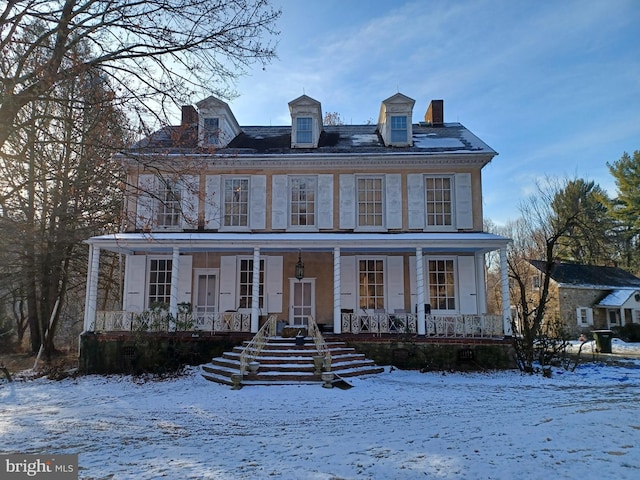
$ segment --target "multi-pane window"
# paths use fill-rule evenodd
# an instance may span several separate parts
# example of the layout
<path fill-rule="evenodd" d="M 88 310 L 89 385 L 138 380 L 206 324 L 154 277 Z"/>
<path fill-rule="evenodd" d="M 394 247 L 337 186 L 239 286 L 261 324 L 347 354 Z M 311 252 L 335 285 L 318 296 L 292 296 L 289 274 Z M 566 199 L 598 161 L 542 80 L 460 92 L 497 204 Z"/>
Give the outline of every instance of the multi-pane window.
<path fill-rule="evenodd" d="M 240 259 L 239 284 L 239 308 L 252 308 L 253 286 L 253 259 Z M 260 259 L 259 287 L 259 308 L 263 310 L 264 304 L 264 260 Z"/>
<path fill-rule="evenodd" d="M 448 176 L 427 176 L 425 180 L 426 206 L 427 225 L 431 227 L 438 226 L 451 226 L 453 223 L 452 177 Z"/>
<path fill-rule="evenodd" d="M 180 225 L 181 201 L 181 192 L 178 185 L 174 182 L 167 182 L 158 193 L 158 200 L 157 219 L 158 225 L 164 227 L 175 227 Z"/>
<path fill-rule="evenodd" d="M 309 144 L 313 142 L 312 137 L 312 117 L 297 117 L 296 143 L 305 144 Z"/>
<path fill-rule="evenodd" d="M 590 312 L 590 308 L 578 308 L 577 310 L 577 314 L 578 326 L 586 327 L 592 324 Z"/>
<path fill-rule="evenodd" d="M 456 306 L 455 295 L 455 267 L 453 259 L 429 259 L 428 265 L 429 291 L 431 310 L 455 310 Z"/>
<path fill-rule="evenodd" d="M 363 177 L 357 179 L 358 222 L 358 227 L 377 227 L 383 225 L 383 180 L 379 177 Z"/>
<path fill-rule="evenodd" d="M 204 118 L 204 139 L 206 144 L 214 145 L 218 145 L 219 143 L 220 130 L 219 127 L 219 118 Z"/>
<path fill-rule="evenodd" d="M 407 138 L 408 134 L 407 127 L 407 116 L 391 116 L 391 143 L 407 143 Z"/>
<path fill-rule="evenodd" d="M 171 283 L 172 259 L 151 259 L 149 265 L 149 288 L 148 303 L 149 307 L 158 306 L 169 306 L 171 297 Z"/>
<path fill-rule="evenodd" d="M 362 309 L 384 309 L 384 263 L 382 259 L 361 259 L 359 262 L 359 307 Z"/>
<path fill-rule="evenodd" d="M 248 226 L 249 207 L 249 180 L 246 178 L 226 178 L 224 181 L 224 212 L 223 223 L 225 227 L 244 227 Z"/>
<path fill-rule="evenodd" d="M 317 182 L 315 177 L 291 177 L 290 182 L 290 199 L 291 221 L 291 226 L 314 226 L 316 222 L 315 223 L 316 196 Z"/>

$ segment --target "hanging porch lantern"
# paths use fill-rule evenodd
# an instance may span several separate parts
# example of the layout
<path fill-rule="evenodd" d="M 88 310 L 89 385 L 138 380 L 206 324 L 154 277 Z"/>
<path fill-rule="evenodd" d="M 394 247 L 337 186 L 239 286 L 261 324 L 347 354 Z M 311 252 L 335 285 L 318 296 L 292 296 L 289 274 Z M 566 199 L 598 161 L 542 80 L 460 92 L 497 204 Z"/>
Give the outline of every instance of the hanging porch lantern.
<path fill-rule="evenodd" d="M 295 266 L 295 278 L 300 281 L 304 278 L 304 265 L 301 259 L 301 250 L 299 250 L 299 253 L 298 260 Z"/>

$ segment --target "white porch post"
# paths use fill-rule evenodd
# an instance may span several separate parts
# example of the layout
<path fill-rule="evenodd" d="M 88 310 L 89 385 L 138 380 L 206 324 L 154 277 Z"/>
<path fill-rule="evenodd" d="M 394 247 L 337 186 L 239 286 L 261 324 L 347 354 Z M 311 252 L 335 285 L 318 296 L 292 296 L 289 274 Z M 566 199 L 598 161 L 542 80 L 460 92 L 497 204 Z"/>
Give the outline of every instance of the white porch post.
<path fill-rule="evenodd" d="M 478 314 L 487 314 L 487 303 L 486 280 L 486 273 L 485 254 L 481 253 L 475 254 L 476 268 L 477 302 Z"/>
<path fill-rule="evenodd" d="M 511 327 L 511 311 L 509 287 L 506 248 L 506 246 L 500 249 L 500 260 L 501 276 L 502 298 L 503 323 L 505 336 L 509 336 L 513 334 Z"/>
<path fill-rule="evenodd" d="M 252 297 L 251 312 L 251 325 L 250 329 L 251 333 L 257 333 L 259 329 L 259 295 L 260 263 L 260 248 L 255 246 L 253 253 Z"/>
<path fill-rule="evenodd" d="M 89 257 L 85 303 L 84 326 L 84 331 L 91 331 L 95 330 L 97 300 L 98 280 L 100 248 L 90 244 Z"/>
<path fill-rule="evenodd" d="M 334 247 L 333 270 L 334 276 L 333 293 L 334 315 L 334 334 L 341 334 L 341 283 L 340 260 L 340 247 Z"/>
<path fill-rule="evenodd" d="M 178 304 L 178 300 L 179 266 L 180 254 L 179 247 L 173 247 L 172 263 L 171 280 L 170 299 L 169 312 L 173 319 L 174 319 L 173 324 L 169 325 L 169 330 L 174 329 L 175 327 L 175 319 L 177 318 Z"/>
<path fill-rule="evenodd" d="M 417 319 L 416 317 L 417 325 L 417 331 L 418 335 L 426 335 L 426 324 L 424 304 L 425 302 L 424 279 L 423 259 L 421 247 L 416 247 L 416 282 L 417 304 Z"/>

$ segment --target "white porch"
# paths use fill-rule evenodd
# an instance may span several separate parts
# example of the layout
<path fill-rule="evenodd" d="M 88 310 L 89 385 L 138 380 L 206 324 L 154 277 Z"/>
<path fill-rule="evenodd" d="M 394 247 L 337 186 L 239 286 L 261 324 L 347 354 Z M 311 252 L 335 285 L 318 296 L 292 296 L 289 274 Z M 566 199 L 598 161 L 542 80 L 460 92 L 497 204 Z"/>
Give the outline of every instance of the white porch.
<path fill-rule="evenodd" d="M 510 311 L 505 250 L 508 239 L 485 233 L 399 233 L 395 234 L 313 233 L 226 234 L 219 233 L 124 233 L 91 238 L 84 324 L 84 331 L 129 331 L 133 330 L 164 331 L 253 332 L 258 332 L 262 312 L 255 295 L 244 311 L 222 311 L 186 314 L 179 312 L 179 306 L 187 293 L 190 301 L 191 288 L 181 294 L 180 283 L 182 278 L 192 278 L 192 268 L 180 259 L 202 252 L 245 252 L 258 264 L 262 255 L 295 254 L 301 251 L 307 256 L 317 252 L 331 253 L 333 258 L 332 273 L 333 299 L 332 333 L 376 334 L 374 335 L 409 333 L 443 338 L 464 337 L 494 338 L 510 334 Z M 149 318 L 151 314 L 142 308 L 130 309 L 124 303 L 121 311 L 98 312 L 96 307 L 98 295 L 98 273 L 102 249 L 125 255 L 128 263 L 137 257 L 136 253 L 164 255 L 172 259 L 171 273 L 171 295 L 166 320 Z M 354 299 L 344 292 L 343 284 L 354 279 L 343 279 L 343 259 L 372 252 L 376 254 L 394 255 L 411 254 L 410 280 L 404 291 L 393 294 L 399 298 L 404 294 L 404 305 L 396 304 L 398 298 L 391 299 L 387 311 L 358 308 Z M 458 301 L 458 311 L 444 314 L 429 311 L 428 293 L 425 287 L 424 257 L 442 253 L 458 255 L 473 267 L 474 279 L 460 278 L 460 282 L 472 283 L 475 292 Z M 486 315 L 484 271 L 484 254 L 500 249 L 503 301 L 501 316 Z M 126 285 L 124 289 L 142 291 L 146 288 L 144 275 L 140 275 L 136 285 Z M 256 268 L 252 280 L 253 291 L 259 291 L 259 272 Z M 412 305 L 411 309 L 400 308 L 408 303 Z M 332 266 L 326 265 L 329 273 Z"/>

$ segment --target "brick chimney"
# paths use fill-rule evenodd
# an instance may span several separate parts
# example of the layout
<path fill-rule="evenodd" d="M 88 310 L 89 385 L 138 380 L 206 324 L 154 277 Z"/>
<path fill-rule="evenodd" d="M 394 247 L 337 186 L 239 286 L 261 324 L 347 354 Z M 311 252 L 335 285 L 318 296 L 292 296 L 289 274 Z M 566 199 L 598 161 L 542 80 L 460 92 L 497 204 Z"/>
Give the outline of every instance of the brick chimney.
<path fill-rule="evenodd" d="M 191 105 L 183 105 L 182 108 L 182 119 L 181 126 L 190 126 L 198 123 L 198 114 L 195 108 Z"/>
<path fill-rule="evenodd" d="M 444 125 L 443 100 L 432 100 L 430 103 L 424 118 L 425 118 L 425 122 L 435 127 L 440 127 Z"/>

